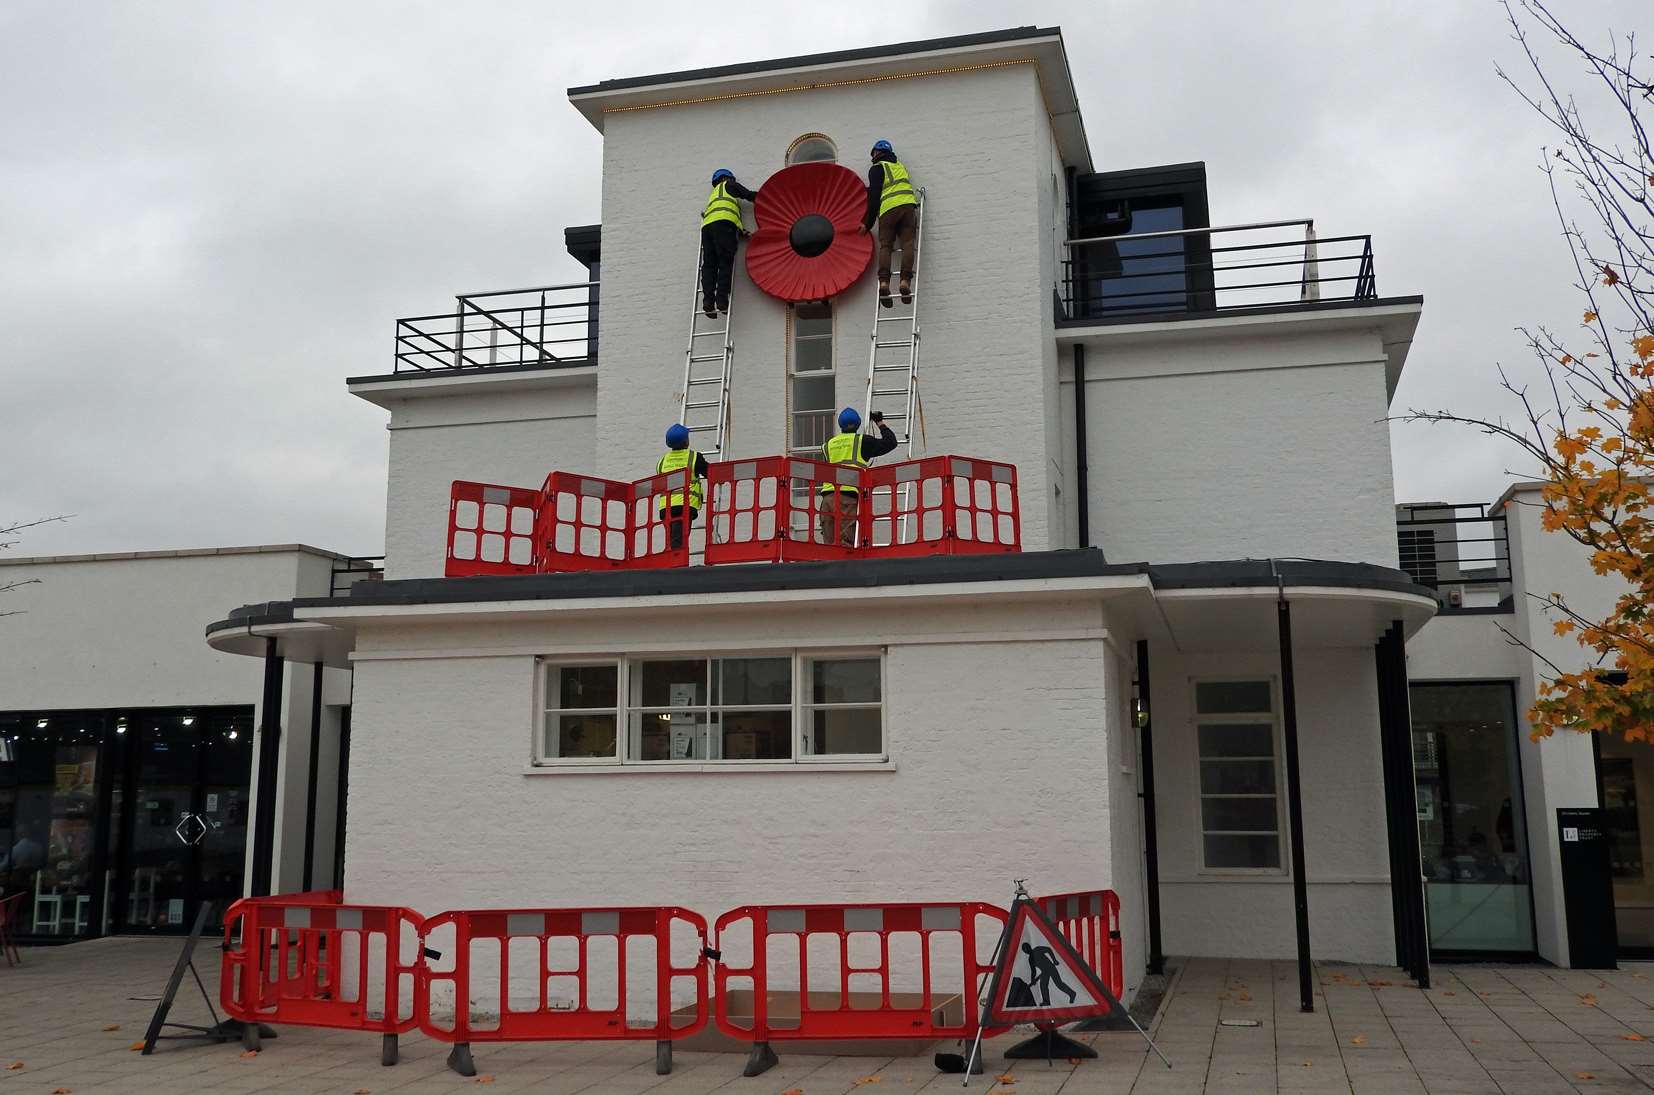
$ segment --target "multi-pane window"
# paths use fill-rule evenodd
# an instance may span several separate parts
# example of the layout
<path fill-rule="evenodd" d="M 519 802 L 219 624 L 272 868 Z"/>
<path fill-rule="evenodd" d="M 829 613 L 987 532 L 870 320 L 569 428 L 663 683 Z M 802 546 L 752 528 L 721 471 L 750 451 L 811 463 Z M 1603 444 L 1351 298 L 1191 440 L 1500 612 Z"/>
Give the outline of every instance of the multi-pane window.
<path fill-rule="evenodd" d="M 1279 813 L 1275 715 L 1271 680 L 1197 681 L 1194 690 L 1199 772 L 1203 867 L 1208 870 L 1280 870 L 1282 862 Z"/>
<path fill-rule="evenodd" d="M 830 304 L 824 303 L 795 305 L 793 313 L 793 340 L 790 357 L 790 399 L 789 448 L 792 452 L 807 455 L 819 454 L 821 447 L 834 430 L 836 411 L 836 383 L 833 348 L 833 318 Z"/>
<path fill-rule="evenodd" d="M 547 703 L 535 763 L 685 763 L 883 758 L 882 660 L 876 655 L 787 654 L 636 658 L 595 663 L 546 663 L 543 687 Z"/>

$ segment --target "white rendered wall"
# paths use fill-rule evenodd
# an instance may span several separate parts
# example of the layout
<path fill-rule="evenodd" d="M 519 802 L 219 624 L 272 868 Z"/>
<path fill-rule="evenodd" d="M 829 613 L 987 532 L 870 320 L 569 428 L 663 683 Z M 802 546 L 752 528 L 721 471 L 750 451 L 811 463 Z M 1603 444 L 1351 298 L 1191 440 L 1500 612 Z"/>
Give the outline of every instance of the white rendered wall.
<path fill-rule="evenodd" d="M 1391 964 L 1395 957 L 1374 658 L 1372 648 L 1297 650 L 1295 668 L 1311 951 L 1317 958 Z M 1201 872 L 1197 750 L 1192 710 L 1194 679 L 1247 677 L 1279 680 L 1279 657 L 1271 653 L 1182 654 L 1160 642 L 1151 648 L 1152 705 L 1163 940 L 1166 953 L 1253 958 L 1292 958 L 1296 953 L 1292 884 L 1288 872 L 1239 877 Z M 1281 786 L 1282 867 L 1290 867 L 1283 781 Z"/>
<path fill-rule="evenodd" d="M 1090 540 L 1116 562 L 1149 561 L 1160 563 L 1251 557 L 1300 557 L 1397 565 L 1383 348 L 1377 330 L 1334 332 L 1276 323 L 1265 333 L 1239 326 L 1178 331 L 1172 324 L 1139 336 L 1103 339 L 1086 353 Z M 1067 383 L 1066 418 L 1072 422 L 1071 351 L 1065 351 Z"/>
<path fill-rule="evenodd" d="M 398 399 L 376 394 L 375 401 L 390 407 L 385 562 L 387 579 L 443 576 L 450 491 L 455 479 L 537 489 L 552 469 L 591 473 L 597 446 L 594 415 L 595 380 L 591 369 L 551 376 L 538 386 L 513 386 L 508 390 L 457 388 L 445 394 Z"/>
<path fill-rule="evenodd" d="M 1027 878 L 1036 893 L 1139 885 L 1134 877 L 1116 878 L 1111 818 L 1116 814 L 1105 686 L 1105 640 L 1095 608 L 1059 604 L 873 610 L 860 606 L 793 612 L 783 607 L 618 614 L 561 622 L 365 627 L 360 634 L 349 795 L 348 898 L 357 902 L 405 904 L 428 914 L 451 908 L 676 903 L 709 916 L 746 903 L 977 900 L 1007 904 L 1013 878 Z M 525 775 L 535 719 L 535 648 L 565 653 L 861 647 L 887 643 L 886 728 L 894 770 L 603 774 Z M 1142 970 L 1140 954 L 1125 971 L 1134 987 Z"/>
<path fill-rule="evenodd" d="M 1044 109 L 1031 65 L 985 71 L 609 114 L 604 137 L 602 350 L 597 405 L 601 430 L 596 472 L 615 478 L 651 470 L 662 449 L 662 432 L 676 417 L 701 208 L 712 169 L 725 165 L 754 190 L 782 165 L 787 146 L 804 132 L 821 131 L 837 142 L 842 162 L 864 180 L 871 141 L 887 137 L 927 194 L 921 302 L 923 327 L 922 384 L 928 453 L 955 452 L 1011 461 L 1019 466 L 1025 549 L 1048 546 L 1048 499 L 1052 496 L 1047 390 L 1054 396 L 1054 366 L 1047 362 L 1050 284 L 1044 264 L 1050 157 Z M 786 442 L 786 306 L 756 290 L 746 278 L 744 251 L 737 262 L 733 304 L 736 348 L 732 456 L 782 452 Z M 870 273 L 835 301 L 838 403 L 863 401 L 875 279 Z"/>

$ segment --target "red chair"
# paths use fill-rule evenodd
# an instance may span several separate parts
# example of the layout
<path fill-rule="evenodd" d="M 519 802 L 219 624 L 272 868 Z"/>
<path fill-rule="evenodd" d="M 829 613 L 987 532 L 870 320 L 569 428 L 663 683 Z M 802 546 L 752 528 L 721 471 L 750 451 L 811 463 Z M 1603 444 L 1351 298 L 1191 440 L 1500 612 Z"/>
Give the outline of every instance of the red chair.
<path fill-rule="evenodd" d="M 21 965 L 21 956 L 16 946 L 14 925 L 17 920 L 22 902 L 27 895 L 23 891 L 0 899 L 0 952 L 5 955 L 8 966 Z"/>

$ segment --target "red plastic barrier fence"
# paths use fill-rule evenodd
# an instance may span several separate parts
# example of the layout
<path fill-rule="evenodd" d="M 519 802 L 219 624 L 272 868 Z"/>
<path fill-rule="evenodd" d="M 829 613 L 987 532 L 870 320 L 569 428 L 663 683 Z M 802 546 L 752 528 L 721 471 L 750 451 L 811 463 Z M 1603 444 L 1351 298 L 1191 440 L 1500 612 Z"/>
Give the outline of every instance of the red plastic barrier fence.
<path fill-rule="evenodd" d="M 342 905 L 335 891 L 236 901 L 226 912 L 224 957 L 221 965 L 220 998 L 228 1015 L 249 1025 L 249 1044 L 256 1045 L 258 1024 L 290 1024 L 376 1032 L 391 1036 L 413 1029 L 417 1021 L 415 971 L 419 961 L 423 921 L 416 912 L 402 907 Z M 395 1038 L 387 1038 L 383 1051 L 386 1064 L 395 1062 Z"/>
<path fill-rule="evenodd" d="M 837 504 L 839 491 L 822 491 L 822 485 L 857 488 L 859 500 L 866 471 L 850 465 L 836 465 L 801 457 L 775 456 L 710 464 L 709 487 L 711 497 L 710 537 L 704 558 L 707 564 L 765 561 L 770 562 L 852 558 L 860 548 L 843 544 L 847 526 L 854 546 L 866 543 L 866 527 L 858 504 L 856 515 Z"/>
<path fill-rule="evenodd" d="M 745 1074 L 756 1075 L 775 1063 L 771 1040 L 912 1038 L 929 1040 L 970 1038 L 976 1035 L 982 979 L 992 972 L 992 949 L 1009 917 L 1004 910 L 984 903 L 845 904 L 745 906 L 724 913 L 715 923 L 722 956 L 715 972 L 715 1007 L 717 1027 L 730 1036 L 756 1043 Z M 733 963 L 726 932 L 742 921 L 750 923 L 751 949 L 747 965 Z M 776 1001 L 791 990 L 796 1006 L 777 1013 Z M 747 996 L 734 995 L 732 981 L 750 986 Z M 734 1015 L 732 1006 L 745 1002 L 751 1017 Z M 893 941 L 908 963 L 893 963 Z M 782 970 L 773 968 L 780 953 L 788 960 Z M 991 931 L 978 932 L 981 919 L 991 922 Z M 771 948 L 778 939 L 785 949 Z"/>
<path fill-rule="evenodd" d="M 543 484 L 533 533 L 538 549 L 536 560 L 540 572 L 581 571 L 621 567 L 628 559 L 629 509 L 632 497 L 631 484 L 563 472 L 551 472 Z"/>
<path fill-rule="evenodd" d="M 1096 971 L 1116 998 L 1123 998 L 1124 986 L 1118 895 L 1109 890 L 1070 893 L 1036 898 L 1036 902 L 1090 967 Z"/>
<path fill-rule="evenodd" d="M 693 468 L 684 468 L 636 480 L 630 487 L 627 558 L 623 565 L 629 568 L 647 569 L 688 565 L 692 546 L 698 546 L 703 539 L 704 518 L 697 515 L 692 521 L 688 506 Z M 676 506 L 670 504 L 674 494 L 681 500 Z M 703 495 L 701 510 L 707 508 Z"/>
<path fill-rule="evenodd" d="M 479 575 L 536 573 L 539 557 L 535 549 L 535 524 L 541 508 L 540 491 L 524 488 L 459 481 L 453 482 L 451 490 L 445 571 L 448 577 Z"/>
<path fill-rule="evenodd" d="M 642 1039 L 657 1041 L 657 1072 L 670 1072 L 671 1042 L 699 1032 L 708 1022 L 707 923 L 699 914 L 677 907 L 487 910 L 445 912 L 425 921 L 426 939 L 451 957 L 422 964 L 417 982 L 418 1024 L 426 1035 L 455 1045 L 448 1064 L 463 1075 L 476 1074 L 469 1047 L 471 1042 Z M 434 1012 L 452 997 L 452 1022 L 445 1025 Z M 637 978 L 633 968 L 648 957 L 651 976 Z M 491 992 L 493 1004 L 478 1006 L 473 990 Z M 674 991 L 692 1010 L 674 1012 Z M 679 931 L 679 961 L 674 959 L 674 927 Z M 685 943 L 692 943 L 692 954 L 684 956 Z"/>
<path fill-rule="evenodd" d="M 1015 465 L 955 456 L 938 456 L 868 469 L 868 480 L 872 494 L 870 555 L 885 557 L 945 554 L 1007 553 L 1020 552 L 1020 517 Z"/>

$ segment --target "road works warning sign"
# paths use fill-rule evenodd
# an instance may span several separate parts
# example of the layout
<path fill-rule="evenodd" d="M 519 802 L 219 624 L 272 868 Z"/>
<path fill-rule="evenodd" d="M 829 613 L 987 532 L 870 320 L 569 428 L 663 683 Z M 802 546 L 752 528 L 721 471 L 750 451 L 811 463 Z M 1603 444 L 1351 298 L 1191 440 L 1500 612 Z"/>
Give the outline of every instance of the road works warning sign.
<path fill-rule="evenodd" d="M 997 1026 L 1046 1021 L 1061 1022 L 1103 1015 L 1123 1006 L 1033 901 L 1020 898 L 1014 905 L 990 991 L 982 1025 Z"/>

